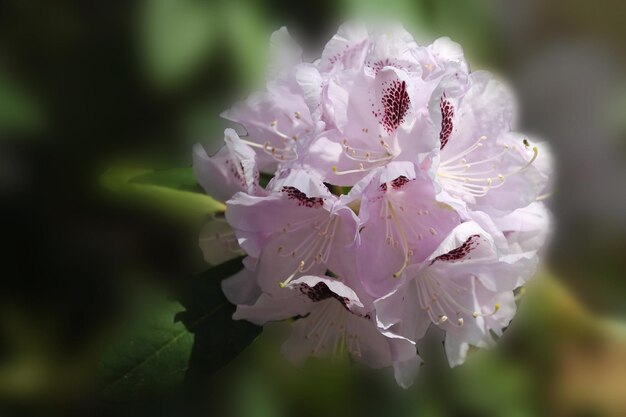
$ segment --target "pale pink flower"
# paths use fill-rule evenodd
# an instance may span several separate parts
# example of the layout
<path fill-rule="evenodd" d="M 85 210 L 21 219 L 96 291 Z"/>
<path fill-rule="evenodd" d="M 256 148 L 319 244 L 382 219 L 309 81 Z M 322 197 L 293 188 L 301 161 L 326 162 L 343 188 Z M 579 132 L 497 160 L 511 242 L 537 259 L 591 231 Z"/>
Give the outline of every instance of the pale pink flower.
<path fill-rule="evenodd" d="M 327 269 L 340 276 L 345 276 L 349 257 L 344 254 L 357 242 L 358 220 L 354 212 L 328 190 L 320 180 L 305 171 L 299 170 L 290 170 L 280 175 L 269 185 L 274 189 L 268 196 L 258 197 L 240 192 L 227 202 L 226 218 L 235 231 L 241 245 L 248 254 L 259 259 L 256 270 L 258 283 L 263 290 L 271 293 L 298 277 L 304 275 L 323 275 Z"/>
<path fill-rule="evenodd" d="M 413 340 L 421 339 L 430 325 L 438 326 L 446 332 L 445 348 L 451 366 L 464 362 L 468 346 L 488 347 L 494 344 L 493 334 L 500 336 L 513 317 L 516 309 L 513 291 L 521 278 L 526 278 L 533 273 L 536 265 L 536 257 L 529 258 L 521 256 L 509 258 L 499 253 L 492 237 L 474 222 L 466 222 L 454 229 L 422 265 L 406 273 L 412 278 L 407 280 L 399 287 L 375 302 L 378 322 L 380 326 Z"/>
<path fill-rule="evenodd" d="M 258 156 L 259 168 L 263 171 L 271 172 L 281 163 L 293 161 L 299 157 L 296 148 L 298 140 L 305 140 L 308 135 L 315 131 L 315 125 L 312 120 L 307 106 L 301 93 L 296 85 L 270 82 L 264 92 L 253 93 L 243 101 L 238 103 L 222 114 L 223 117 L 241 125 L 240 133 L 247 144 L 255 150 Z"/>
<path fill-rule="evenodd" d="M 380 332 L 370 311 L 360 300 L 358 296 L 350 287 L 332 277 L 307 275 L 291 281 L 278 292 L 262 294 L 256 303 L 250 306 L 239 305 L 233 319 L 245 319 L 259 325 L 272 321 L 282 320 L 294 317 L 301 317 L 292 326 L 291 335 L 282 347 L 282 353 L 293 362 L 299 363 L 309 356 L 322 357 L 337 357 L 346 352 L 356 361 L 373 368 L 392 366 L 396 367 L 396 377 L 400 385 L 409 386 L 412 379 L 406 377 L 405 373 L 414 373 L 420 361 L 412 341 L 389 332 Z"/>
<path fill-rule="evenodd" d="M 304 89 L 300 86 L 298 73 L 306 74 L 309 65 L 301 62 L 301 49 L 288 33 L 287 29 L 283 27 L 272 34 L 270 41 L 269 61 L 267 70 L 268 80 L 265 91 L 254 93 L 222 113 L 222 117 L 239 125 L 239 132 L 243 140 L 257 152 L 260 171 L 272 172 L 280 165 L 297 160 L 299 155 L 299 142 L 303 142 L 323 128 L 318 121 L 314 121 L 309 110 L 310 100 L 315 100 L 310 93 L 311 87 Z"/>
<path fill-rule="evenodd" d="M 458 214 L 449 206 L 436 201 L 434 187 L 430 178 L 423 173 L 416 172 L 414 164 L 406 162 L 394 162 L 375 171 L 356 185 L 346 199 L 360 198 L 359 218 L 361 222 L 360 243 L 356 251 L 356 271 L 367 291 L 374 297 L 381 297 L 399 284 L 407 268 L 421 264 L 460 221 Z"/>
<path fill-rule="evenodd" d="M 258 260 L 252 257 L 248 256 L 242 259 L 243 269 L 229 278 L 223 280 L 221 284 L 222 289 L 227 299 L 232 303 L 236 305 L 252 305 L 258 300 L 261 294 L 261 290 L 257 283 L 255 271 Z"/>
<path fill-rule="evenodd" d="M 263 193 L 259 185 L 259 171 L 257 167 L 255 152 L 245 143 L 239 137 L 233 129 L 226 129 L 224 133 L 224 144 L 215 155 L 209 156 L 200 144 L 196 144 L 193 149 L 193 166 L 195 177 L 207 194 L 219 201 L 227 201 L 235 192 L 242 191 L 252 194 Z"/>
<path fill-rule="evenodd" d="M 319 101 L 309 101 L 316 104 L 312 112 L 326 127 L 312 142 L 307 154 L 301 162 L 311 169 L 317 169 L 327 182 L 340 185 L 352 185 L 371 170 L 395 160 L 417 162 L 421 155 L 429 154 L 439 143 L 430 133 L 428 106 L 432 92 L 446 74 L 453 74 L 460 78 L 466 78 L 467 68 L 460 46 L 443 37 L 427 48 L 419 46 L 408 32 L 398 26 L 369 30 L 358 24 L 345 24 L 327 45 L 317 66 L 317 72 L 311 69 L 297 78 L 304 91 L 319 96 Z"/>
<path fill-rule="evenodd" d="M 266 193 L 259 184 L 259 173 L 256 162 L 256 153 L 242 141 L 233 129 L 226 129 L 224 133 L 224 144 L 214 155 L 208 156 L 205 150 L 200 144 L 196 144 L 193 149 L 193 168 L 195 176 L 198 182 L 208 194 L 217 200 L 225 202 L 236 192 L 243 191 L 256 195 L 262 195 Z M 242 255 L 243 253 L 230 226 L 223 217 L 213 216 L 203 225 L 200 233 L 199 244 L 206 262 L 212 265 L 216 265 Z"/>
<path fill-rule="evenodd" d="M 436 174 L 436 180 L 444 192 L 439 198 L 458 207 L 467 207 L 472 210 L 484 211 L 494 215 L 502 215 L 520 207 L 526 206 L 535 200 L 546 186 L 549 176 L 549 153 L 539 153 L 539 146 L 546 148 L 546 144 L 536 145 L 525 135 L 509 131 L 514 124 L 515 106 L 511 94 L 503 84 L 495 80 L 489 73 L 478 71 L 470 74 L 468 80 L 460 80 L 455 77 L 444 79 L 431 97 L 430 111 L 433 125 L 433 135 L 439 138 L 439 147 L 432 168 Z"/>
<path fill-rule="evenodd" d="M 537 254 L 544 246 L 550 234 L 552 221 L 550 213 L 544 204 L 540 202 L 533 202 L 529 206 L 518 209 L 507 215 L 502 217 L 494 217 L 494 222 L 503 233 L 511 250 L 517 253 L 527 253 L 531 255 Z"/>
<path fill-rule="evenodd" d="M 490 347 L 516 314 L 514 291 L 532 276 L 551 229 L 549 213 L 541 201 L 551 194 L 552 159 L 548 146 L 515 132 L 515 104 L 509 89 L 486 72 L 471 72 L 459 45 L 443 37 L 426 46 L 418 45 L 407 31 L 395 24 L 372 29 L 359 23 L 346 23 L 326 45 L 319 60 L 309 63 L 302 61 L 302 51 L 284 27 L 272 35 L 266 88 L 232 107 L 222 115 L 240 126 L 240 135 L 230 128 L 225 131 L 225 146 L 210 158 L 199 144 L 194 149 L 194 172 L 207 193 L 227 203 L 225 220 L 218 216 L 203 228 L 200 241 L 206 261 L 213 264 L 245 254 L 244 269 L 221 284 L 228 299 L 238 306 L 234 317 L 262 325 L 268 322 L 297 318 L 282 353 L 297 363 L 308 356 L 337 356 L 346 351 L 356 360 L 373 367 L 393 366 L 397 382 L 402 386 L 410 385 L 421 362 L 415 347 L 431 325 L 445 332 L 445 349 L 451 366 L 464 362 L 470 346 Z M 266 188 L 259 187 L 259 171 L 274 175 Z"/>

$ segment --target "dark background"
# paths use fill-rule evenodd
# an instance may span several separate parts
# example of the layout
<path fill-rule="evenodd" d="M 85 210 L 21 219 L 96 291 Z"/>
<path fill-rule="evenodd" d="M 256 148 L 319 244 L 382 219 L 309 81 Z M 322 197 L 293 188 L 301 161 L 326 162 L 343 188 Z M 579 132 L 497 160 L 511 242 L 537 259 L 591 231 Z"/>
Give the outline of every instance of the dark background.
<path fill-rule="evenodd" d="M 626 178 L 626 4 L 618 0 L 586 1 L 390 1 L 322 0 L 313 2 L 265 1 L 35 1 L 0 1 L 0 195 L 2 199 L 2 287 L 0 291 L 0 415 L 232 415 L 243 416 L 365 414 L 377 415 L 626 416 Z M 190 409 L 166 409 L 158 399 L 175 389 L 111 398 L 101 392 L 99 362 L 126 322 L 137 316 L 137 294 L 155 292 L 170 299 L 188 284 L 190 275 L 204 269 L 196 242 L 201 220 L 184 212 L 162 209 L 162 201 L 115 193 L 103 186 L 101 178 L 109 167 L 167 168 L 189 166 L 191 145 L 198 141 L 217 146 L 225 124 L 218 115 L 239 96 L 262 86 L 265 54 L 270 33 L 285 24 L 313 59 L 345 18 L 367 15 L 397 17 L 423 42 L 446 34 L 463 45 L 473 68 L 487 68 L 509 80 L 519 94 L 521 129 L 550 141 L 558 163 L 556 190 L 551 202 L 557 227 L 545 268 L 498 350 L 478 353 L 461 369 L 448 370 L 435 352 L 415 388 L 405 393 L 392 385 L 390 375 L 334 363 L 314 362 L 296 370 L 279 356 L 274 330 L 267 331 L 238 359 L 183 401 Z"/>

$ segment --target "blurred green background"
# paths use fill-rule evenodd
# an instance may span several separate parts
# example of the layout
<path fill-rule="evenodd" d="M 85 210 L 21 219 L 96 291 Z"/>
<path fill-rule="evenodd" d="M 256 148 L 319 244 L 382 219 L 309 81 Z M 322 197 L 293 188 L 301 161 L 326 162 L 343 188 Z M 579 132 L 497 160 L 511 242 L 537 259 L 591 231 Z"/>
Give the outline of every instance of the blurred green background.
<path fill-rule="evenodd" d="M 371 416 L 626 416 L 626 93 L 626 3 L 619 0 L 526 0 L 401 0 L 234 1 L 168 0 L 118 1 L 77 0 L 41 1 L 0 0 L 0 193 L 3 203 L 2 288 L 0 292 L 0 416 L 228 416 L 245 417 L 363 415 Z M 203 265 L 196 240 L 199 228 L 210 207 L 187 192 L 195 188 L 183 174 L 175 191 L 125 182 L 126 178 L 156 169 L 189 166 L 191 145 L 198 141 L 218 147 L 225 124 L 217 115 L 240 96 L 263 86 L 265 54 L 271 32 L 285 25 L 314 59 L 342 21 L 359 16 L 399 19 L 423 43 L 445 34 L 463 45 L 473 69 L 487 68 L 509 79 L 520 97 L 520 128 L 550 141 L 558 161 L 559 174 L 551 204 L 557 224 L 552 246 L 540 275 L 521 295 L 520 312 L 495 350 L 475 352 L 463 367 L 449 370 L 437 343 L 419 349 L 427 361 L 414 388 L 404 391 L 394 385 L 389 371 L 370 371 L 343 361 L 309 361 L 303 369 L 290 366 L 279 354 L 281 325 L 270 326 L 238 358 L 215 372 L 210 360 L 226 361 L 240 350 L 238 338 L 256 335 L 249 327 L 225 330 L 229 343 L 204 353 L 208 333 L 225 324 L 216 319 L 189 331 L 194 314 L 202 314 L 202 297 L 217 297 L 213 287 L 196 288 Z"/>

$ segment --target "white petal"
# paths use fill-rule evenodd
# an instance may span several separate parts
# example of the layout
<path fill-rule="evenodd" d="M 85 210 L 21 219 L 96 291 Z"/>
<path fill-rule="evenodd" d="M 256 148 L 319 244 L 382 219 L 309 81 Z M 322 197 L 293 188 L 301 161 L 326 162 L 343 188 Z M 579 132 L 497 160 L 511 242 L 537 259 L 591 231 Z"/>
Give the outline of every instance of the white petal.
<path fill-rule="evenodd" d="M 448 333 L 447 332 L 444 345 L 449 364 L 451 367 L 455 367 L 464 363 L 467 357 L 467 354 L 469 350 L 469 345 L 467 342 L 463 342 L 455 338 Z"/>
<path fill-rule="evenodd" d="M 239 272 L 232 276 L 222 281 L 222 289 L 227 299 L 232 303 L 238 305 L 252 305 L 257 301 L 261 292 L 256 282 L 254 272 L 244 268 Z"/>

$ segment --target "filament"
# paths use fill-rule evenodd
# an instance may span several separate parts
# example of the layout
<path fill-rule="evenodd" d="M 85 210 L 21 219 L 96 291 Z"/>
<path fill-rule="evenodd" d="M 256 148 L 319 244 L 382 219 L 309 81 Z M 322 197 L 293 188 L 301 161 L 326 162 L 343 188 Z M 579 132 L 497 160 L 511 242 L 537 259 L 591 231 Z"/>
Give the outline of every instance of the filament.
<path fill-rule="evenodd" d="M 448 321 L 452 324 L 460 327 L 464 325 L 464 320 L 461 316 L 457 318 L 456 322 L 450 321 L 447 311 L 456 310 L 456 316 L 463 314 L 470 315 L 475 319 L 479 317 L 488 317 L 497 313 L 501 307 L 501 303 L 495 303 L 493 310 L 488 312 L 476 311 L 461 304 L 448 292 L 437 278 L 432 272 L 425 270 L 419 276 L 417 280 L 418 299 L 422 308 L 427 311 L 431 320 L 438 325 Z M 446 284 L 451 284 L 457 287 L 456 292 L 461 293 L 471 291 L 467 288 L 462 287 L 450 280 L 446 280 Z"/>
<path fill-rule="evenodd" d="M 276 249 L 280 255 L 284 257 L 288 256 L 299 260 L 296 269 L 284 280 L 278 283 L 281 288 L 286 286 L 300 273 L 304 273 L 311 269 L 314 265 L 327 263 L 332 249 L 332 244 L 338 225 L 338 216 L 330 216 L 323 221 L 319 222 L 320 217 L 327 215 L 323 214 L 312 220 L 308 219 L 300 224 L 294 229 L 290 229 L 284 228 L 284 232 L 290 231 L 292 232 L 312 223 L 311 231 L 292 250 L 285 250 L 284 246 L 280 246 Z"/>
<path fill-rule="evenodd" d="M 473 197 L 484 197 L 490 190 L 502 187 L 504 185 L 506 178 L 519 174 L 529 168 L 535 161 L 538 155 L 538 147 L 532 147 L 533 154 L 532 158 L 521 167 L 509 172 L 503 173 L 496 173 L 496 166 L 495 162 L 490 169 L 475 171 L 468 171 L 470 168 L 484 165 L 498 160 L 510 150 L 510 146 L 506 143 L 500 152 L 480 160 L 468 162 L 466 158 L 477 150 L 483 147 L 483 142 L 488 139 L 482 135 L 478 140 L 462 152 L 458 153 L 442 162 L 439 169 L 438 175 L 442 180 L 448 190 L 454 193 L 469 195 Z M 523 143 L 528 147 L 528 140 Z"/>

